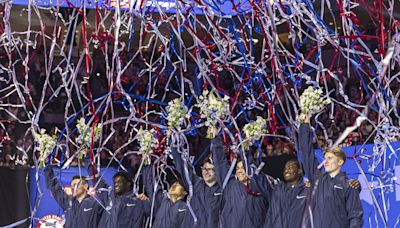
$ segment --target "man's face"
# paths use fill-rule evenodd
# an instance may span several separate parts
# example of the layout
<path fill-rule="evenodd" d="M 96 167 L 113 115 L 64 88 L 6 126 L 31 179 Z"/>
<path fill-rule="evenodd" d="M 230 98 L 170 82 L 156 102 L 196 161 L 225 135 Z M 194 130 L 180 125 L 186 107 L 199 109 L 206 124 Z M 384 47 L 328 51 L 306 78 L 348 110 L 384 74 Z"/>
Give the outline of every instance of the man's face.
<path fill-rule="evenodd" d="M 83 181 L 79 179 L 75 179 L 71 181 L 72 195 L 74 197 L 78 197 L 82 196 L 82 195 L 87 193 L 88 184 Z"/>
<path fill-rule="evenodd" d="M 207 183 L 212 183 L 216 181 L 216 176 L 215 172 L 214 165 L 208 162 L 207 162 L 203 165 L 202 170 L 202 174 L 203 180 Z"/>
<path fill-rule="evenodd" d="M 284 171 L 284 178 L 285 182 L 294 182 L 298 181 L 301 177 L 301 169 L 299 169 L 298 164 L 294 161 L 289 161 L 285 164 Z"/>
<path fill-rule="evenodd" d="M 335 171 L 340 170 L 344 163 L 344 161 L 340 158 L 336 156 L 332 153 L 328 153 L 330 152 L 326 153 L 325 152 L 324 158 L 325 156 L 325 162 L 324 164 L 326 172 L 330 173 Z"/>
<path fill-rule="evenodd" d="M 171 185 L 171 186 L 169 190 L 169 194 L 170 196 L 179 197 L 185 196 L 187 193 L 183 186 L 177 181 L 175 182 Z"/>
<path fill-rule="evenodd" d="M 119 195 L 123 194 L 129 191 L 129 182 L 124 178 L 126 177 L 120 176 L 116 176 L 114 179 L 114 192 Z"/>
<path fill-rule="evenodd" d="M 246 175 L 245 167 L 243 166 L 243 162 L 242 161 L 238 162 L 238 163 L 236 167 L 236 176 L 239 181 L 245 184 L 247 183 L 248 177 Z"/>

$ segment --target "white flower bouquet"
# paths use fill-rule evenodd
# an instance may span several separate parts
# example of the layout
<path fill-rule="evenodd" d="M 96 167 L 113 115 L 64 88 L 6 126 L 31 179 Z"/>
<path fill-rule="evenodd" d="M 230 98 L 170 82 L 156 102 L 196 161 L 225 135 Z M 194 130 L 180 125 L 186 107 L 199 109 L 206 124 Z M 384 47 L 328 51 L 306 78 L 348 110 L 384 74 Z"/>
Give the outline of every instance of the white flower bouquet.
<path fill-rule="evenodd" d="M 145 164 L 150 164 L 150 154 L 154 151 L 152 150 L 158 147 L 158 141 L 156 137 L 154 135 L 154 129 L 148 130 L 143 130 L 141 126 L 136 137 L 140 146 L 139 152 L 140 152 L 145 160 Z"/>
<path fill-rule="evenodd" d="M 76 126 L 79 133 L 79 135 L 76 140 L 76 143 L 81 146 L 81 149 L 78 158 L 83 159 L 84 156 L 87 152 L 88 148 L 90 148 L 92 144 L 92 132 L 94 132 L 94 142 L 95 142 L 100 138 L 101 132 L 101 126 L 100 124 L 96 124 L 93 128 L 86 124 L 84 118 L 80 118 L 78 121 Z"/>
<path fill-rule="evenodd" d="M 311 115 L 316 113 L 320 111 L 324 108 L 324 106 L 330 103 L 331 102 L 329 98 L 324 99 L 322 96 L 323 91 L 319 88 L 320 89 L 315 89 L 314 90 L 312 86 L 309 86 L 303 93 L 300 97 L 300 106 L 302 113 Z"/>
<path fill-rule="evenodd" d="M 227 117 L 229 116 L 230 110 L 228 101 L 230 97 L 226 96 L 222 99 L 219 98 L 212 92 L 205 90 L 199 98 L 200 103 L 196 105 L 200 110 L 201 118 L 205 119 L 205 126 L 208 127 L 208 131 L 207 138 L 213 138 L 218 134 L 216 126 L 218 122 L 218 119 L 222 121 L 226 121 Z"/>
<path fill-rule="evenodd" d="M 179 130 L 181 129 L 181 126 L 184 122 L 185 118 L 188 113 L 188 109 L 187 108 L 183 103 L 181 98 L 176 98 L 168 103 L 168 106 L 166 107 L 167 115 L 166 117 L 168 124 L 169 127 Z"/>
<path fill-rule="evenodd" d="M 57 140 L 57 136 L 51 136 L 45 133 L 46 131 L 45 129 L 41 129 L 39 133 L 35 134 L 35 138 L 37 149 L 38 150 L 40 155 L 38 159 L 39 163 L 39 168 L 43 168 L 45 167 L 45 163 L 48 157 L 54 148 L 56 144 Z"/>
<path fill-rule="evenodd" d="M 256 141 L 259 140 L 266 131 L 266 120 L 259 116 L 258 115 L 256 121 L 254 121 L 245 125 L 243 129 L 243 131 L 245 135 L 245 140 L 243 144 L 246 150 L 250 146 Z"/>

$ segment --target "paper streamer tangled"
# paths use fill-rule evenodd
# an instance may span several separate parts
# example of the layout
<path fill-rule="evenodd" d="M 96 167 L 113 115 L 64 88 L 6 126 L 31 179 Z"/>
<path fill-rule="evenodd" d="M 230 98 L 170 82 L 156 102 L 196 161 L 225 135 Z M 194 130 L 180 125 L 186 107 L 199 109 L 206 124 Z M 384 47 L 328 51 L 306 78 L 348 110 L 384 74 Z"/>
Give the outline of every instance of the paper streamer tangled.
<path fill-rule="evenodd" d="M 83 116 L 90 129 L 101 123 L 103 135 L 90 146 L 91 161 L 103 151 L 114 160 L 120 161 L 119 152 L 129 156 L 138 128 L 154 129 L 159 141 L 154 153 L 161 156 L 172 141 L 166 139 L 168 127 L 165 117 L 165 108 L 172 99 L 179 98 L 190 111 L 189 124 L 180 128 L 180 133 L 195 134 L 203 124 L 198 109 L 194 108 L 204 90 L 213 91 L 218 98 L 229 97 L 229 118 L 224 122 L 220 120 L 219 125 L 224 128 L 231 143 L 238 145 L 243 139 L 242 126 L 262 114 L 267 121 L 268 132 L 273 136 L 286 136 L 291 139 L 299 110 L 299 96 L 307 86 L 321 87 L 331 102 L 323 114 L 315 115 L 316 132 L 332 146 L 333 142 L 327 129 L 332 127 L 337 116 L 348 112 L 350 121 L 345 127 L 352 126 L 359 115 L 367 119 L 363 122 L 372 128 L 368 138 L 361 138 L 360 143 L 374 142 L 375 146 L 372 155 L 361 150 L 354 153 L 354 160 L 368 162 L 369 170 L 359 170 L 373 174 L 383 183 L 396 184 L 393 168 L 397 162 L 398 152 L 390 143 L 399 139 L 400 51 L 400 39 L 399 2 L 394 0 L 352 1 L 310 1 L 306 0 L 248 1 L 242 0 L 220 1 L 199 0 L 165 1 L 146 0 L 116 1 L 60 1 L 63 5 L 56 5 L 58 1 L 30 0 L 23 5 L 16 5 L 17 1 L 2 1 L 1 5 L 0 74 L 1 149 L 6 152 L 12 142 L 17 150 L 10 155 L 18 166 L 27 162 L 38 166 L 38 154 L 33 143 L 32 131 L 39 133 L 43 127 L 59 138 L 51 156 L 62 163 L 78 154 L 79 146 L 74 143 L 77 136 L 76 121 Z M 16 18 L 26 20 L 25 27 L 12 26 Z M 24 130 L 17 142 L 13 136 L 16 128 Z M 61 131 L 50 131 L 56 124 Z M 139 154 L 137 147 L 130 153 Z M 109 148 L 113 142 L 118 148 Z M 188 149 L 179 152 L 187 154 Z"/>

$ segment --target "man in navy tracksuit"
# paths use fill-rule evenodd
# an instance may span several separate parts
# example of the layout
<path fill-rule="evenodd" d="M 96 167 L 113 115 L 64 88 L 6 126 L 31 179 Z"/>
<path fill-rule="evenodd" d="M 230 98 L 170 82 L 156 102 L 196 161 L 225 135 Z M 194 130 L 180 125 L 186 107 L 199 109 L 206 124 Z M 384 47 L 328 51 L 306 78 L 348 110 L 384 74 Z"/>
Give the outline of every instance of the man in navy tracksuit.
<path fill-rule="evenodd" d="M 194 221 L 194 218 L 191 213 L 186 213 L 183 223 L 184 227 L 218 228 L 219 218 L 222 208 L 223 197 L 221 188 L 217 182 L 214 166 L 211 162 L 207 161 L 202 165 L 202 179 L 195 174 L 194 167 L 188 163 L 187 169 L 189 177 L 193 187 L 193 197 L 190 203 L 191 206 L 197 219 L 197 222 Z M 189 189 L 189 185 L 186 179 L 184 161 L 182 158 L 183 154 L 178 153 L 177 149 L 173 146 L 172 151 L 175 167 L 181 176 L 186 189 Z M 188 161 L 187 157 L 185 160 Z"/>
<path fill-rule="evenodd" d="M 132 181 L 130 175 L 126 172 L 117 172 L 113 177 L 114 186 L 113 190 L 100 176 L 97 187 L 96 192 L 99 199 L 105 207 L 100 223 L 98 227 L 105 228 L 124 228 L 128 227 L 135 228 L 139 228 L 144 227 L 146 217 L 149 215 L 150 207 L 150 202 L 148 201 L 138 199 L 131 191 Z"/>
<path fill-rule="evenodd" d="M 306 186 L 305 182 L 303 180 L 303 172 L 298 160 L 293 159 L 286 162 L 283 173 L 284 178 L 284 182 L 280 182 L 272 186 L 270 182 L 267 178 L 259 178 L 250 182 L 253 190 L 262 194 L 271 195 L 270 202 L 266 219 L 265 228 L 300 228 L 302 225 L 303 218 L 306 212 L 305 207 L 307 198 L 310 188 Z M 351 187 L 359 190 L 360 184 L 356 179 L 353 179 L 348 182 Z M 246 156 L 250 166 L 253 160 L 252 156 Z M 310 226 L 309 222 L 306 227 Z M 272 192 L 269 191 L 272 187 Z"/>
<path fill-rule="evenodd" d="M 345 162 L 346 158 L 344 151 L 339 148 L 331 148 L 324 151 L 324 159 L 325 173 L 318 169 L 318 163 L 315 157 L 312 145 L 312 132 L 309 123 L 309 117 L 305 117 L 305 124 L 301 124 L 299 131 L 299 148 L 303 161 L 305 172 L 310 180 L 312 187 L 311 203 L 310 205 L 312 212 L 312 226 L 318 228 L 331 228 L 352 227 L 362 227 L 363 221 L 363 209 L 360 202 L 358 190 L 350 187 L 345 173 L 341 172 L 341 168 Z"/>
<path fill-rule="evenodd" d="M 95 199 L 88 194 L 89 185 L 87 180 L 80 176 L 74 176 L 71 182 L 72 196 L 68 196 L 63 190 L 54 174 L 52 167 L 49 165 L 44 169 L 46 184 L 47 188 L 51 190 L 53 196 L 57 202 L 64 211 L 65 215 L 65 228 L 71 228 L 82 227 L 87 228 L 91 227 L 96 228 L 98 227 L 101 216 L 103 212 L 103 208 L 98 203 Z"/>
<path fill-rule="evenodd" d="M 266 223 L 264 227 L 269 228 L 287 228 L 291 227 L 296 228 L 301 228 L 306 200 L 308 189 L 304 184 L 302 172 L 299 162 L 296 160 L 289 160 L 285 165 L 283 175 L 284 173 L 284 181 L 274 185 L 267 215 Z"/>
<path fill-rule="evenodd" d="M 265 174 L 257 174 L 253 167 L 255 166 L 254 159 L 250 152 L 245 153 L 241 152 L 242 156 L 246 158 L 246 162 L 248 170 L 247 174 L 251 174 L 249 183 L 251 195 L 257 194 L 269 201 L 268 212 L 264 213 L 265 223 L 261 225 L 266 228 L 287 228 L 292 227 L 297 228 L 301 227 L 304 210 L 308 189 L 305 185 L 303 179 L 303 175 L 300 164 L 297 160 L 289 160 L 285 165 L 283 174 L 285 182 L 280 182 L 277 184 L 273 185 L 271 180 L 269 180 Z"/>
<path fill-rule="evenodd" d="M 303 180 L 303 172 L 298 160 L 293 159 L 286 162 L 283 173 L 284 178 L 284 182 L 280 182 L 274 185 L 265 177 L 259 177 L 250 181 L 251 187 L 253 191 L 258 192 L 264 195 L 270 195 L 270 202 L 266 219 L 265 228 L 300 228 L 302 225 L 303 218 L 306 212 L 305 207 L 307 198 L 310 188 L 306 186 Z M 354 179 L 349 181 L 349 184 L 352 188 L 359 189 L 360 183 Z M 249 168 L 254 163 L 253 158 L 249 152 L 246 156 Z M 310 226 L 309 222 L 306 226 L 306 228 Z M 271 188 L 273 189 L 271 193 Z"/>
<path fill-rule="evenodd" d="M 254 185 L 259 185 L 259 183 L 263 183 L 263 180 L 255 181 L 256 179 L 266 177 L 262 174 L 254 174 L 252 177 L 253 180 L 249 180 L 246 174 L 244 163 L 241 161 L 237 163 L 235 176 L 231 176 L 223 190 L 224 204 L 221 215 L 219 227 L 223 228 L 227 227 L 232 228 L 240 228 L 244 227 L 248 228 L 253 227 L 257 228 L 262 227 L 265 221 L 268 205 L 269 195 L 252 192 L 252 190 L 249 183 L 254 180 Z M 228 173 L 228 165 L 227 160 L 221 140 L 219 137 L 212 140 L 212 147 L 215 169 L 217 176 L 217 180 L 221 187 L 223 185 L 224 180 Z M 265 188 L 263 192 L 267 193 L 270 185 L 255 186 L 255 189 Z"/>
<path fill-rule="evenodd" d="M 168 190 L 168 194 L 163 193 L 161 189 L 161 185 L 160 180 L 155 181 L 154 177 L 156 172 L 154 171 L 152 166 L 145 166 L 143 173 L 143 182 L 147 193 L 149 196 L 151 204 L 152 202 L 151 210 L 151 214 L 154 220 L 152 227 L 157 228 L 188 228 L 182 223 L 187 213 L 190 213 L 186 204 L 185 199 L 187 192 L 184 187 L 184 186 L 179 180 L 175 180 Z"/>

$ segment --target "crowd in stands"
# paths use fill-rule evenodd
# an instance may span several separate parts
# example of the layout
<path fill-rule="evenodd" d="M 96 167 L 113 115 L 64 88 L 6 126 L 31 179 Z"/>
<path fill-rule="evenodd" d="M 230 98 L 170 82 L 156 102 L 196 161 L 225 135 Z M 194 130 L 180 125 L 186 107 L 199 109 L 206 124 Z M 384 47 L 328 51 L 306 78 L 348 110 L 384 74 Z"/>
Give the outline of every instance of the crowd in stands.
<path fill-rule="evenodd" d="M 30 64 L 30 69 L 28 75 L 27 86 L 30 96 L 24 96 L 26 110 L 20 106 L 22 98 L 15 92 L 1 99 L 3 104 L 11 104 L 0 111 L 1 126 L 0 131 L 0 166 L 15 166 L 15 154 L 19 151 L 26 152 L 29 157 L 26 165 L 32 165 L 33 142 L 28 122 L 32 116 L 27 116 L 27 112 L 33 113 L 36 107 L 40 104 L 42 91 L 46 78 L 43 54 L 39 51 Z M 62 86 L 62 81 L 59 77 L 61 72 L 53 72 L 49 78 L 47 88 L 44 92 L 46 98 L 52 98 L 42 111 L 39 121 L 39 126 L 54 134 L 55 127 L 62 129 L 64 125 L 64 108 L 69 105 L 70 110 L 77 111 L 86 104 L 84 97 L 87 93 L 87 88 L 85 84 L 84 69 L 76 75 L 76 81 L 81 91 L 70 90 L 71 94 L 67 94 L 65 89 L 56 90 Z M 347 127 L 353 125 L 359 114 L 355 111 L 336 103 L 333 112 L 329 106 L 314 122 L 318 121 L 314 147 L 325 148 L 337 139 Z M 271 115 L 267 107 L 261 110 L 255 108 L 247 110 L 236 119 L 239 127 L 252 120 L 258 115 L 270 120 L 268 128 L 269 133 L 286 136 L 291 139 L 290 124 L 286 119 L 281 104 L 275 103 L 274 110 L 275 119 L 271 121 Z M 140 68 L 146 67 L 139 60 L 137 64 L 131 64 L 121 77 L 122 86 L 126 92 L 134 95 L 134 102 L 139 101 L 143 95 L 147 95 L 148 75 L 140 75 Z M 348 146 L 368 143 L 372 143 L 377 129 L 373 126 L 379 122 L 379 113 L 371 109 L 368 113 L 369 120 L 364 122 L 358 130 L 351 133 L 340 146 Z M 349 97 L 346 102 L 337 90 L 331 94 L 339 102 L 365 105 L 369 98 L 357 77 L 348 79 L 343 78 L 344 93 Z M 292 141 L 283 138 L 265 137 L 258 148 L 263 157 L 295 154 L 295 148 Z M 101 97 L 109 91 L 105 70 L 101 67 L 97 67 L 92 72 L 89 82 L 93 98 Z M 165 103 L 177 96 L 173 93 L 164 91 L 168 81 L 167 70 L 155 73 L 158 82 L 154 84 L 154 99 Z M 124 132 L 125 122 L 116 122 L 113 127 L 115 131 L 114 136 L 106 145 L 109 151 L 114 151 L 123 145 L 132 136 Z M 199 132 L 190 134 L 191 152 L 196 158 L 207 143 L 203 133 Z M 232 98 L 236 95 L 234 83 L 228 75 L 221 75 L 219 80 L 221 89 Z M 130 166 L 135 164 L 137 155 L 133 153 L 123 154 L 137 149 L 137 145 L 132 145 L 121 150 L 116 158 L 124 158 L 124 163 Z M 115 116 L 128 116 L 129 112 L 121 101 L 113 104 Z M 137 117 L 143 116 L 146 108 L 146 102 L 137 102 L 134 107 L 139 111 Z M 9 86 L 9 90 L 3 90 L 2 95 L 11 90 L 12 79 L 0 82 L 2 90 Z M 246 94 L 239 94 L 235 111 L 246 102 Z M 20 82 L 24 83 L 24 67 L 19 67 L 16 71 Z M 154 122 L 162 122 L 162 116 L 149 114 L 148 119 Z M 101 155 L 106 165 L 111 155 L 106 151 L 101 151 Z M 123 100 L 122 93 L 116 91 L 113 95 L 114 100 Z M 104 66 L 104 59 L 94 59 L 95 66 Z M 158 105 L 150 105 L 147 110 L 162 111 Z M 186 76 L 196 84 L 195 73 Z M 172 90 L 177 87 L 177 82 L 170 82 L 169 86 Z M 110 133 L 110 129 L 103 131 L 104 137 Z M 331 81 L 330 88 L 335 89 L 335 84 Z M 75 149 L 70 147 L 71 155 Z M 5 80 L 11 76 L 4 75 Z M 68 113 L 68 117 L 72 117 L 72 113 Z M 400 87 L 394 83 L 394 87 Z M 57 94 L 56 98 L 51 96 Z M 82 100 L 77 99 L 81 96 Z M 57 61 L 52 65 L 56 65 Z"/>

